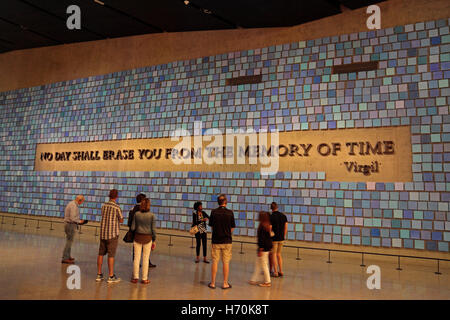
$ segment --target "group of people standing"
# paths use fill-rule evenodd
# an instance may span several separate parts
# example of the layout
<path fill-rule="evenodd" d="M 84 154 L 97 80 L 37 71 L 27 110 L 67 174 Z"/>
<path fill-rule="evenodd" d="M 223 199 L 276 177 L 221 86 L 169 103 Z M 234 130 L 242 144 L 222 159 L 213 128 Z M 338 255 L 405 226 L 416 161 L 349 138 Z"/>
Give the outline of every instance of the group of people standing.
<path fill-rule="evenodd" d="M 204 262 L 208 263 L 207 258 L 207 250 L 206 246 L 207 240 L 206 222 L 209 220 L 208 225 L 212 228 L 211 247 L 212 264 L 211 269 L 211 280 L 208 285 L 211 289 L 215 289 L 215 283 L 218 265 L 218 261 L 222 260 L 224 280 L 223 281 L 222 289 L 227 289 L 232 287 L 228 281 L 229 269 L 229 265 L 232 255 L 232 236 L 235 226 L 234 215 L 232 211 L 226 208 L 227 203 L 227 199 L 225 195 L 220 195 L 217 200 L 220 207 L 211 211 L 210 217 L 203 210 L 201 202 L 196 202 L 194 206 L 193 219 L 192 227 L 197 226 L 199 230 L 195 235 L 197 241 L 196 250 L 196 263 L 199 263 L 200 246 L 203 245 L 203 252 Z M 282 258 L 281 254 L 284 240 L 288 230 L 286 217 L 283 213 L 279 212 L 277 203 L 272 202 L 270 206 L 272 213 L 263 211 L 259 213 L 258 219 L 257 240 L 257 255 L 254 272 L 249 283 L 265 287 L 271 286 L 271 277 L 276 277 L 283 276 L 282 265 Z M 262 274 L 264 278 L 260 279 Z"/>
<path fill-rule="evenodd" d="M 156 248 L 155 216 L 150 211 L 150 200 L 143 194 L 139 194 L 136 199 L 137 203 L 129 213 L 128 222 L 129 230 L 133 244 L 133 270 L 131 282 L 137 283 L 139 278 L 140 264 L 142 255 L 142 284 L 149 284 L 148 271 L 149 267 L 157 267 L 150 260 L 150 252 Z M 109 275 L 107 279 L 107 283 L 114 283 L 122 280 L 114 274 L 114 263 L 119 239 L 120 225 L 124 220 L 121 208 L 117 203 L 118 195 L 118 190 L 112 189 L 109 193 L 109 201 L 103 204 L 101 210 L 100 239 L 99 250 L 97 260 L 97 270 L 96 282 L 104 281 L 104 276 L 102 271 L 103 263 L 103 258 L 107 253 L 108 257 L 108 263 Z M 68 264 L 72 264 L 76 261 L 71 256 L 71 247 L 75 231 L 78 225 L 86 223 L 79 218 L 79 207 L 84 201 L 84 197 L 80 195 L 66 206 L 65 213 L 65 231 L 67 240 L 64 250 L 62 263 Z"/>
<path fill-rule="evenodd" d="M 285 215 L 279 211 L 277 203 L 273 202 L 270 204 L 271 212 L 259 212 L 259 226 L 257 231 L 258 245 L 257 259 L 255 263 L 255 269 L 252 277 L 249 282 L 252 284 L 258 284 L 261 286 L 271 286 L 271 277 L 282 277 L 284 274 L 282 270 L 282 258 L 281 254 L 284 241 L 288 230 L 287 223 L 287 219 Z M 258 279 L 263 271 L 263 282 L 258 283 Z"/>
<path fill-rule="evenodd" d="M 201 202 L 195 202 L 194 207 L 192 227 L 196 227 L 196 256 L 195 263 L 200 263 L 200 249 L 203 249 L 203 263 L 210 263 L 207 258 L 207 225 L 212 228 L 211 245 L 211 280 L 207 286 L 212 289 L 216 289 L 216 278 L 219 261 L 222 261 L 223 273 L 223 280 L 222 289 L 228 289 L 233 287 L 228 281 L 229 273 L 229 266 L 232 256 L 232 235 L 235 228 L 235 223 L 233 211 L 227 208 L 227 197 L 221 193 L 217 199 L 219 207 L 211 211 L 210 216 L 204 211 Z M 278 211 L 278 205 L 274 202 L 270 204 L 271 212 L 259 211 L 257 235 L 257 254 L 254 273 L 248 283 L 265 287 L 271 286 L 271 277 L 283 276 L 281 251 L 287 232 L 287 219 L 285 215 Z M 151 201 L 143 194 L 139 194 L 136 198 L 137 203 L 129 213 L 128 220 L 129 231 L 123 240 L 133 241 L 133 269 L 131 282 L 136 284 L 139 280 L 140 266 L 142 257 L 142 284 L 149 284 L 148 273 L 149 267 L 155 267 L 150 260 L 150 252 L 156 248 L 155 215 L 150 212 Z M 114 283 L 122 280 L 114 274 L 114 261 L 119 239 L 119 228 L 124 220 L 121 208 L 117 203 L 118 191 L 114 189 L 109 192 L 109 201 L 103 204 L 101 209 L 100 242 L 97 263 L 98 268 L 96 281 L 104 281 L 102 269 L 104 256 L 108 254 L 108 264 L 109 274 L 107 282 Z M 79 207 L 84 201 L 84 197 L 79 195 L 65 207 L 65 221 L 66 245 L 64 249 L 62 263 L 72 264 L 76 261 L 70 254 L 76 227 L 87 222 L 79 218 Z"/>

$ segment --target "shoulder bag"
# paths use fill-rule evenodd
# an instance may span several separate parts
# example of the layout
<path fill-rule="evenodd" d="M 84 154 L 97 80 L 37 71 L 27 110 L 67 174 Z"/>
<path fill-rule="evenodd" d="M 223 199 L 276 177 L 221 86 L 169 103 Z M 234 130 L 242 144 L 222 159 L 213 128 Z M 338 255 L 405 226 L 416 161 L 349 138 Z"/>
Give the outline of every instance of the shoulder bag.
<path fill-rule="evenodd" d="M 191 235 L 194 235 L 199 232 L 199 229 L 197 225 L 196 225 L 192 227 L 189 232 L 190 232 Z"/>
<path fill-rule="evenodd" d="M 128 230 L 123 239 L 124 242 L 128 243 L 132 243 L 134 240 L 134 231 Z"/>

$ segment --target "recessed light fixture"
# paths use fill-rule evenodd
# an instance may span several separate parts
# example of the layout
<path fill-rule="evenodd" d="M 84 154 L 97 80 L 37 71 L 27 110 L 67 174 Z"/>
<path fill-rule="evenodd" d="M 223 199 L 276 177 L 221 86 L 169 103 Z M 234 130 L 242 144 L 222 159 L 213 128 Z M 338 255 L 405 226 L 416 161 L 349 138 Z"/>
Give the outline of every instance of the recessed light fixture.
<path fill-rule="evenodd" d="M 95 3 L 99 4 L 104 6 L 104 2 L 103 2 L 99 0 L 94 0 Z"/>
<path fill-rule="evenodd" d="M 184 0 L 184 3 L 186 6 L 189 5 L 190 1 L 188 0 Z"/>
<path fill-rule="evenodd" d="M 206 14 L 212 14 L 212 11 L 211 11 L 207 9 L 203 9 L 203 12 Z"/>

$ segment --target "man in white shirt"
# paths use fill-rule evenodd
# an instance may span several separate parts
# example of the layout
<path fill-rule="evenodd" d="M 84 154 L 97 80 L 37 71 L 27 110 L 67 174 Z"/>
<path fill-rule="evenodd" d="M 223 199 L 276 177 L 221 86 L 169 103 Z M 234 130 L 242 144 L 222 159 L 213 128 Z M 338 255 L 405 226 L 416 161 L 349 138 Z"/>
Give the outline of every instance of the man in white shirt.
<path fill-rule="evenodd" d="M 71 257 L 71 248 L 76 230 L 78 225 L 84 223 L 84 220 L 80 220 L 79 215 L 79 207 L 84 201 L 84 195 L 77 195 L 74 201 L 69 202 L 65 209 L 64 220 L 65 224 L 66 244 L 64 250 L 62 259 L 62 263 L 67 264 L 74 264 L 75 259 Z"/>

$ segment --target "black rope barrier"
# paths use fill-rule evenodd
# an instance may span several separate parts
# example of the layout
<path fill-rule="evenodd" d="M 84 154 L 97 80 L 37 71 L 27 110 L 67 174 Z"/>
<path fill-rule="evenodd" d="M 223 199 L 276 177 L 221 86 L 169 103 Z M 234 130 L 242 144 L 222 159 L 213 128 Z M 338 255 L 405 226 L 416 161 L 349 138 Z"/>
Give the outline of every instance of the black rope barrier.
<path fill-rule="evenodd" d="M 308 247 L 301 246 L 285 245 L 286 248 L 292 248 L 297 250 L 296 260 L 301 260 L 299 253 L 299 249 L 307 250 L 324 251 L 328 251 L 328 259 L 325 263 L 332 263 L 331 258 L 331 252 L 335 252 L 357 254 L 361 254 L 361 267 L 365 267 L 364 258 L 365 255 L 383 256 L 390 257 L 397 257 L 397 266 L 396 270 L 401 271 L 401 258 L 417 259 L 422 260 L 433 260 L 437 262 L 437 268 L 436 275 L 441 275 L 440 268 L 440 261 L 450 262 L 450 259 L 446 259 L 430 257 L 407 255 L 399 255 L 386 253 L 372 252 L 366 252 L 349 250 L 322 248 Z M 54 230 L 53 223 L 57 223 L 64 224 L 64 221 L 58 221 L 34 218 L 12 216 L 13 221 L 11 225 L 16 225 L 16 219 L 23 219 L 25 222 L 23 227 L 28 227 L 28 221 L 37 221 L 37 229 L 40 229 L 40 222 L 46 222 L 50 223 L 50 230 Z M 187 238 L 191 238 L 191 248 L 194 248 L 193 240 L 193 236 L 162 233 L 158 233 L 158 235 L 167 236 L 169 237 L 169 242 L 168 246 L 175 246 L 172 242 L 172 237 Z M 243 244 L 256 244 L 253 242 L 238 240 L 232 241 L 235 242 L 240 243 L 240 254 L 244 254 L 243 248 Z M 95 228 L 95 236 L 98 236 L 98 226 L 90 225 L 85 225 L 85 227 Z M 11 218 L 11 216 L 4 215 L 0 215 L 2 217 L 1 224 L 6 224 L 5 218 Z M 123 225 L 119 230 L 125 231 L 129 229 Z M 82 234 L 80 225 L 80 234 Z"/>

